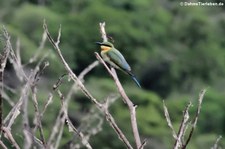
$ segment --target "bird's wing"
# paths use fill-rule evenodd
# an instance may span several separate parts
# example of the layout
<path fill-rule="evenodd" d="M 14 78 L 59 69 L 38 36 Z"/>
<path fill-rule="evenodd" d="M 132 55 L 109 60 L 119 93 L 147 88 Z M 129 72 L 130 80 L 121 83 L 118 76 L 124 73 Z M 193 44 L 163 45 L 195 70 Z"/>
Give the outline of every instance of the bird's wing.
<path fill-rule="evenodd" d="M 131 71 L 131 69 L 129 65 L 123 56 L 118 50 L 114 49 L 115 50 L 111 50 L 106 53 L 106 54 L 112 62 L 116 64 L 118 67 L 127 72 Z"/>

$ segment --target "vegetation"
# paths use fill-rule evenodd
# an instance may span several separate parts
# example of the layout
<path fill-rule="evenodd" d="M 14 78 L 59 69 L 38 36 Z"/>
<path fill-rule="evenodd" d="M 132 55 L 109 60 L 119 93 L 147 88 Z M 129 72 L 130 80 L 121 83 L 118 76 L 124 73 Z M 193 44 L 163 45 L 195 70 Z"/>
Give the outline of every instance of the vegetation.
<path fill-rule="evenodd" d="M 138 105 L 137 112 L 138 125 L 141 136 L 150 140 L 145 148 L 172 148 L 174 141 L 164 115 L 162 100 L 165 100 L 174 127 L 177 131 L 182 117 L 182 112 L 187 103 L 191 100 L 194 106 L 190 108 L 190 114 L 194 115 L 197 104 L 198 94 L 203 88 L 207 89 L 202 106 L 202 110 L 196 130 L 190 144 L 190 148 L 194 149 L 203 148 L 210 148 L 215 142 L 219 135 L 225 136 L 225 115 L 224 111 L 225 105 L 224 99 L 225 95 L 224 89 L 225 79 L 225 6 L 203 6 L 180 6 L 180 1 L 134 0 L 104 0 L 92 1 L 86 0 L 66 1 L 56 0 L 52 1 L 38 0 L 29 0 L 25 1 L 17 0 L 0 1 L 0 21 L 7 29 L 11 37 L 12 47 L 16 49 L 19 39 L 22 63 L 27 72 L 34 68 L 42 56 L 48 53 L 47 59 L 49 66 L 44 71 L 38 83 L 38 90 L 37 97 L 40 108 L 44 107 L 48 95 L 52 90 L 52 86 L 65 71 L 50 43 L 46 42 L 36 61 L 31 62 L 30 58 L 38 51 L 43 34 L 43 19 L 48 23 L 48 29 L 56 40 L 60 24 L 62 28 L 60 45 L 63 55 L 75 73 L 79 74 L 90 64 L 96 60 L 94 52 L 99 52 L 99 48 L 94 42 L 102 40 L 99 31 L 99 22 L 105 21 L 107 33 L 116 47 L 124 54 L 141 84 L 143 89 L 138 89 L 128 76 L 118 71 L 118 75 L 124 87 L 127 94 L 134 104 Z M 99 65 L 86 75 L 84 84 L 96 99 L 103 101 L 112 93 L 118 95 L 117 90 L 114 82 L 102 65 Z M 97 115 L 93 122 L 93 128 L 99 124 L 98 118 L 103 119 L 102 114 L 98 113 L 91 103 L 82 93 L 78 92 L 71 97 L 68 114 L 73 124 L 83 131 L 88 131 L 85 119 L 87 115 Z M 100 131 L 89 139 L 93 148 L 124 148 L 124 144 L 119 139 L 107 122 L 102 122 Z M 131 142 L 133 138 L 131 129 L 129 125 L 129 112 L 120 97 L 108 108 L 116 121 Z M 54 91 L 52 101 L 44 115 L 42 121 L 45 138 L 49 137 L 52 126 L 60 109 L 60 99 Z M 8 63 L 6 69 L 5 83 L 16 92 L 7 91 L 7 94 L 15 104 L 18 100 L 18 94 L 22 91 L 21 84 L 23 84 L 15 74 L 12 64 Z M 20 125 L 14 125 L 13 128 L 15 140 L 23 147 L 23 138 Z M 59 147 L 62 148 L 74 138 L 65 127 Z M 72 83 L 66 81 L 60 87 L 63 93 L 67 94 Z M 29 120 L 32 124 L 34 110 L 34 106 L 29 102 Z M 8 102 L 4 101 L 3 117 L 5 117 L 11 107 Z M 225 142 L 223 137 L 219 143 L 219 147 L 225 147 Z M 22 124 L 22 118 L 20 114 L 17 124 Z M 1 40 L 0 44 L 2 50 L 5 40 Z M 212 0 L 209 2 L 219 2 L 216 0 Z"/>

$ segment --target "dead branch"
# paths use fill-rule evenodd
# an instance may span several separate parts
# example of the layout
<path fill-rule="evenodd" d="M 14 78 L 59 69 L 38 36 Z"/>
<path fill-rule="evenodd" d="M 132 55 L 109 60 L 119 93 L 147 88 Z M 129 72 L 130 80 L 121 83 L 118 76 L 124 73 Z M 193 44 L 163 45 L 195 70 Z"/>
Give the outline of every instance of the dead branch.
<path fill-rule="evenodd" d="M 17 143 L 13 137 L 13 135 L 12 135 L 10 130 L 6 127 L 2 127 L 3 135 L 4 133 L 5 138 L 7 138 L 16 149 L 20 149 L 19 145 Z"/>
<path fill-rule="evenodd" d="M 172 132 L 172 135 L 176 141 L 177 139 L 177 135 L 171 121 L 168 110 L 165 104 L 164 99 L 163 102 L 164 114 L 167 121 L 167 123 L 170 128 Z"/>
<path fill-rule="evenodd" d="M 3 149 L 8 149 L 4 143 L 0 140 L 0 145 L 2 148 Z"/>
<path fill-rule="evenodd" d="M 212 149 L 219 149 L 218 144 L 219 142 L 222 138 L 222 136 L 219 136 L 216 140 L 214 144 L 211 148 Z"/>
<path fill-rule="evenodd" d="M 177 136 L 177 137 L 176 141 L 174 145 L 174 149 L 178 149 L 183 145 L 183 141 L 182 140 L 185 134 L 186 128 L 188 124 L 188 121 L 190 116 L 189 115 L 189 111 L 188 113 L 190 106 L 191 108 L 192 104 L 190 101 L 189 103 L 185 108 L 183 112 L 183 116 L 179 129 Z"/>
<path fill-rule="evenodd" d="M 62 131 L 64 127 L 64 123 L 66 120 L 66 116 L 67 115 L 63 114 L 63 108 L 61 108 L 61 109 L 56 120 L 55 124 L 52 129 L 51 134 L 47 143 L 47 146 L 51 148 L 53 148 L 53 146 L 57 147 L 59 143 L 60 139 L 62 135 Z M 95 67 L 99 64 L 95 62 L 91 63 L 88 67 L 83 70 L 78 77 L 79 79 L 83 81 L 84 76 L 89 72 Z M 68 104 L 72 96 L 77 90 L 76 91 L 77 83 L 73 84 L 68 93 L 64 101 L 66 105 Z M 56 90 L 59 86 L 61 83 L 62 77 L 64 76 L 63 74 L 53 86 L 53 90 Z M 57 140 L 54 146 L 52 143 L 53 141 L 56 136 L 57 138 Z M 46 109 L 46 107 L 51 100 L 47 100 L 49 101 L 44 105 L 46 105 L 44 109 Z M 52 98 L 52 93 L 49 94 L 51 95 L 50 97 Z M 42 114 L 43 116 L 43 113 Z"/>
<path fill-rule="evenodd" d="M 42 125 L 41 120 L 42 116 L 39 109 L 37 99 L 37 84 L 39 80 L 40 75 L 42 74 L 45 68 L 49 65 L 48 63 L 44 63 L 44 65 L 40 70 L 36 72 L 34 79 L 31 85 L 32 99 L 35 111 L 34 121 L 35 127 L 33 130 L 34 130 L 33 132 L 34 134 L 36 130 L 35 128 L 38 128 L 42 144 L 44 145 L 42 146 L 46 146 L 45 138 L 44 138 Z"/>
<path fill-rule="evenodd" d="M 166 106 L 164 101 L 163 100 L 164 114 L 168 125 L 172 131 L 172 135 L 174 138 L 176 140 L 173 148 L 176 149 L 183 148 L 181 149 L 186 149 L 187 146 L 193 134 L 195 128 L 197 124 L 197 122 L 200 112 L 204 95 L 205 95 L 206 89 L 202 90 L 199 96 L 198 101 L 198 106 L 195 115 L 194 120 L 192 122 L 191 129 L 187 137 L 187 140 L 185 141 L 186 130 L 187 130 L 190 123 L 189 120 L 189 110 L 192 105 L 191 101 L 185 108 L 183 112 L 183 115 L 182 120 L 180 125 L 179 130 L 177 134 L 176 133 L 173 127 L 172 123 L 170 119 L 169 113 Z"/>
<path fill-rule="evenodd" d="M 3 25 L 3 31 L 4 37 L 6 41 L 6 42 L 3 52 L 0 56 L 0 129 L 2 132 L 3 122 L 3 77 L 6 64 L 10 51 L 10 37 L 5 27 Z"/>
<path fill-rule="evenodd" d="M 126 94 L 117 76 L 116 72 L 114 68 L 109 69 L 107 65 L 106 65 L 104 61 L 99 55 L 96 51 L 95 54 L 97 58 L 105 67 L 108 71 L 111 76 L 112 76 L 114 80 L 118 90 L 124 101 L 128 106 L 130 113 L 131 123 L 133 134 L 134 136 L 137 149 L 143 149 L 144 146 L 142 145 L 137 125 L 136 114 L 136 110 L 137 106 L 132 103 L 132 102 Z M 105 22 L 101 23 L 99 23 L 100 27 L 100 32 L 102 36 L 103 40 L 103 41 L 107 41 L 107 38 L 105 30 Z"/>
<path fill-rule="evenodd" d="M 197 124 L 198 119 L 201 109 L 203 98 L 205 94 L 206 90 L 205 88 L 204 90 L 202 90 L 199 96 L 198 101 L 198 105 L 196 113 L 193 121 L 192 124 L 191 130 L 188 136 L 187 140 L 183 146 L 182 145 L 182 149 L 186 149 L 186 147 L 188 144 L 192 136 Z"/>
<path fill-rule="evenodd" d="M 42 35 L 42 38 L 39 46 L 37 51 L 35 51 L 37 52 L 33 55 L 34 56 L 29 59 L 29 63 L 32 63 L 36 61 L 41 54 L 42 50 L 43 51 L 47 38 L 46 32 L 44 31 Z"/>

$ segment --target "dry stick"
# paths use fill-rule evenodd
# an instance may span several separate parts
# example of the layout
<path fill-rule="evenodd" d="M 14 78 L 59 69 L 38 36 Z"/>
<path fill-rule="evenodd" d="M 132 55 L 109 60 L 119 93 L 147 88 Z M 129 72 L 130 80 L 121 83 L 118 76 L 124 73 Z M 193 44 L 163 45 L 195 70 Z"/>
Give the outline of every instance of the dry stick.
<path fill-rule="evenodd" d="M 59 132 L 57 136 L 56 141 L 54 148 L 55 149 L 57 149 L 60 144 L 60 140 L 61 140 L 64 128 L 64 123 L 66 122 L 62 120 L 66 118 L 62 118 L 65 117 L 64 115 L 61 119 L 61 128 L 60 126 L 58 132 L 59 130 Z"/>
<path fill-rule="evenodd" d="M 114 68 L 111 69 L 111 72 L 110 70 L 103 60 L 99 55 L 99 54 L 95 52 L 96 57 L 100 60 L 100 61 L 106 68 L 113 78 L 117 86 L 118 90 L 125 102 L 128 106 L 130 112 L 131 124 L 134 137 L 137 149 L 143 149 L 143 148 L 145 144 L 145 141 L 143 146 L 139 135 L 138 126 L 137 128 L 136 112 L 136 108 L 137 106 L 132 103 L 132 102 L 126 94 L 117 76 L 116 72 Z M 100 27 L 100 31 L 102 36 L 103 41 L 107 41 L 107 35 L 105 29 L 105 22 L 101 23 L 99 23 Z"/>
<path fill-rule="evenodd" d="M 133 149 L 133 148 L 130 144 L 127 138 L 126 137 L 117 125 L 113 117 L 109 112 L 108 110 L 108 106 L 106 104 L 102 104 L 101 109 L 104 113 L 107 121 L 108 121 L 110 125 L 114 130 L 117 134 L 120 140 L 125 144 L 128 149 Z"/>
<path fill-rule="evenodd" d="M 53 128 L 52 126 L 52 130 L 49 138 L 47 144 L 47 148 L 50 149 L 54 147 L 52 146 L 54 146 L 52 142 L 53 142 L 53 139 L 54 141 L 56 137 L 58 138 L 62 136 L 59 134 L 58 133 L 58 137 L 56 136 L 59 130 L 60 132 L 61 128 L 62 130 L 65 122 L 65 115 L 63 113 L 62 107 L 56 119 L 56 123 L 55 121 Z M 57 140 L 58 142 L 58 139 Z"/>
<path fill-rule="evenodd" d="M 0 147 L 2 147 L 2 149 L 8 149 L 4 143 L 0 140 Z"/>
<path fill-rule="evenodd" d="M 172 132 L 172 136 L 173 136 L 176 141 L 177 139 L 177 135 L 174 128 L 173 127 L 169 114 L 168 110 L 165 104 L 165 101 L 163 100 L 164 116 L 165 115 L 167 122 L 167 123 L 170 128 Z"/>
<path fill-rule="evenodd" d="M 42 119 L 43 116 L 47 108 L 50 104 L 52 101 L 53 96 L 52 93 L 49 93 L 48 97 L 44 105 L 44 107 L 41 113 L 40 118 Z"/>
<path fill-rule="evenodd" d="M 105 22 L 101 23 L 99 23 L 101 36 L 102 36 L 103 42 L 106 42 L 107 40 L 107 35 L 105 29 Z"/>
<path fill-rule="evenodd" d="M 59 47 L 61 32 L 61 26 L 58 33 L 58 37 L 56 42 L 53 40 L 48 30 L 46 23 L 44 21 L 44 23 L 43 27 L 45 31 L 50 42 L 56 50 L 58 55 L 59 55 L 60 59 L 62 62 L 65 68 L 71 77 L 72 79 L 78 86 L 85 95 L 97 106 L 97 108 L 101 110 L 103 105 L 98 102 L 89 92 L 85 87 L 81 81 L 77 77 L 73 72 L 65 60 L 61 53 L 61 51 Z M 111 127 L 114 129 L 119 137 L 124 143 L 127 147 L 127 148 L 132 149 L 132 147 L 127 139 L 123 133 L 119 128 L 112 118 L 113 117 L 108 118 L 110 119 L 112 123 L 109 124 L 114 127 Z M 116 127 L 116 131 L 115 129 Z"/>
<path fill-rule="evenodd" d="M 99 61 L 96 60 L 88 66 L 79 74 L 78 79 L 82 81 L 83 83 L 84 80 L 83 79 L 85 75 L 89 72 L 95 67 L 98 65 L 99 65 Z"/>
<path fill-rule="evenodd" d="M 21 104 L 22 117 L 23 121 L 22 119 L 23 126 L 24 140 L 24 149 L 27 149 L 31 148 L 32 142 L 32 136 L 30 132 L 31 131 L 29 122 L 28 117 L 28 100 L 29 92 L 29 88 L 28 86 L 27 90 L 23 96 Z M 31 80 L 28 80 L 28 83 L 31 83 L 32 82 L 32 79 L 34 75 L 32 72 L 32 77 L 30 78 Z"/>
<path fill-rule="evenodd" d="M 6 30 L 4 26 L 3 27 L 3 33 L 6 40 L 6 42 L 3 52 L 0 56 L 0 131 L 2 131 L 3 123 L 3 77 L 4 71 L 6 64 L 9 54 L 10 50 L 10 38 L 7 31 Z"/>
<path fill-rule="evenodd" d="M 31 140 L 30 140 L 33 135 L 34 137 L 34 135 L 30 133 L 30 129 L 28 124 L 28 120 L 27 108 L 26 104 L 29 92 L 29 89 L 33 83 L 35 76 L 39 69 L 39 65 L 40 65 L 44 58 L 37 64 L 37 65 L 34 71 L 31 72 L 24 87 L 23 88 L 20 99 L 19 100 L 6 117 L 4 121 L 4 123 L 8 122 L 7 127 L 9 129 L 10 129 L 15 120 L 20 113 L 20 110 L 23 103 L 24 103 L 24 112 L 23 117 L 24 121 L 24 130 L 25 142 L 24 147 L 29 148 L 32 142 Z"/>
<path fill-rule="evenodd" d="M 214 143 L 213 147 L 210 148 L 212 149 L 218 149 L 218 144 L 219 142 L 222 138 L 221 134 L 216 140 L 215 145 Z"/>
<path fill-rule="evenodd" d="M 192 123 L 192 127 L 186 142 L 185 143 L 182 147 L 182 149 L 186 149 L 186 147 L 188 144 L 192 136 L 197 124 L 198 119 L 201 109 L 201 107 L 204 95 L 205 95 L 206 89 L 202 90 L 199 96 L 198 101 L 198 106 L 195 116 L 194 121 Z"/>
<path fill-rule="evenodd" d="M 29 125 L 28 116 L 28 112 L 27 114 L 28 108 L 28 95 L 29 94 L 25 94 L 23 101 L 23 115 L 24 121 L 23 119 L 25 129 L 23 130 L 24 132 L 25 137 L 25 141 L 24 148 L 30 148 L 33 142 L 34 141 L 30 139 L 33 137 L 34 139 L 34 134 L 30 133 L 31 131 L 31 129 Z M 40 67 L 40 66 L 45 58 L 47 57 L 48 53 L 46 53 L 38 63 L 35 67 L 33 72 L 30 74 L 32 74 L 29 80 L 28 79 L 29 87 L 33 93 L 32 95 L 33 103 L 34 101 L 36 97 L 34 89 L 36 85 L 39 80 L 39 75 L 43 73 L 43 71 L 48 65 L 47 61 L 41 70 Z M 38 126 L 41 139 L 43 146 L 45 146 L 45 141 L 42 128 L 40 117 L 38 115 Z M 36 109 L 35 110 L 36 114 L 37 114 L 36 110 L 39 108 L 37 107 L 34 108 L 38 108 Z M 38 114 L 39 115 L 40 115 L 40 111 Z M 28 91 L 26 92 L 28 93 Z M 35 106 L 35 102 L 34 105 Z"/>
<path fill-rule="evenodd" d="M 6 127 L 2 127 L 2 132 L 3 130 L 4 135 L 11 143 L 16 149 L 20 149 L 19 145 L 17 143 L 13 137 L 10 130 L 8 130 L 10 129 Z"/>
<path fill-rule="evenodd" d="M 52 145 L 51 144 L 51 143 L 56 136 L 57 132 L 58 130 L 59 132 L 59 134 L 57 136 L 56 146 L 55 144 L 56 147 L 57 145 L 60 140 L 62 133 L 60 133 L 64 126 L 65 119 L 66 119 L 65 115 L 64 114 L 61 118 L 62 113 L 63 114 L 63 110 L 62 107 L 59 113 L 54 126 L 53 127 L 52 132 L 47 143 L 47 146 L 51 148 L 51 146 L 54 146 Z M 89 72 L 100 63 L 96 60 L 83 70 L 78 77 L 78 79 L 83 80 L 84 76 Z M 68 104 L 73 94 L 74 92 L 75 94 L 74 88 L 78 85 L 75 83 L 70 89 L 65 99 L 65 103 Z M 45 105 L 43 112 L 44 112 L 49 102 L 51 101 L 52 97 L 52 93 L 50 93 L 51 97 L 50 95 L 49 99 Z M 55 89 L 57 88 L 59 83 L 57 82 L 53 87 L 53 89 Z M 58 79 L 61 80 L 61 77 Z M 42 114 L 43 116 L 43 113 Z"/>
<path fill-rule="evenodd" d="M 37 59 L 41 54 L 44 48 L 46 42 L 47 36 L 45 30 L 42 35 L 42 38 L 39 46 L 36 52 L 33 56 L 33 58 L 32 56 L 29 60 L 29 63 L 27 64 L 35 62 Z"/>
<path fill-rule="evenodd" d="M 62 108 L 59 113 L 56 121 L 54 127 L 53 125 L 53 129 L 48 141 L 48 146 L 52 146 L 50 145 L 52 141 L 55 137 L 57 132 L 56 131 L 58 130 L 59 132 L 58 136 L 57 134 L 57 139 L 55 147 L 56 146 L 58 145 L 56 144 L 59 144 L 60 139 L 62 135 L 61 131 L 62 131 L 64 127 L 64 123 L 66 118 L 65 113 L 61 118 L 61 116 L 63 112 Z M 83 82 L 84 80 L 83 79 L 85 75 L 89 72 L 100 63 L 97 60 L 95 61 L 88 66 L 79 74 L 78 79 L 79 79 Z M 73 84 L 68 93 L 64 101 L 66 105 L 67 104 L 68 104 L 73 94 L 77 91 L 75 87 L 77 86 L 76 82 L 75 84 Z M 53 87 L 53 89 L 56 89 L 60 83 L 57 82 Z M 61 80 L 61 78 L 58 79 Z M 55 128 L 59 128 L 57 129 Z"/>
<path fill-rule="evenodd" d="M 23 69 L 23 67 L 21 63 L 21 56 L 19 54 L 20 47 L 17 47 L 21 45 L 19 43 L 17 43 L 16 52 L 16 54 L 14 51 L 11 45 L 11 43 L 9 43 L 10 45 L 10 51 L 9 58 L 10 64 L 11 62 L 16 73 L 16 75 L 20 81 L 21 82 L 25 80 L 26 81 L 28 81 L 27 75 L 25 73 Z"/>
<path fill-rule="evenodd" d="M 68 111 L 67 113 L 68 108 L 68 104 L 64 102 L 64 98 L 65 99 L 63 95 L 59 89 L 58 90 L 59 85 L 56 85 L 58 86 L 54 89 L 58 91 L 57 92 L 59 96 L 60 97 L 62 110 L 66 121 L 66 123 L 69 129 L 69 132 L 73 132 L 77 134 L 81 139 L 82 143 L 86 148 L 91 149 L 92 149 L 91 145 L 90 144 L 86 138 L 84 137 L 83 133 L 78 131 L 75 127 L 70 120 L 68 116 Z M 61 80 L 63 79 L 60 79 L 58 83 L 57 81 L 57 84 L 61 84 Z M 56 145 L 54 148 L 57 148 L 58 143 L 59 144 L 57 140 Z M 61 139 L 56 139 L 59 140 Z M 61 120 L 62 122 L 62 119 Z M 60 136 L 61 138 L 61 135 Z"/>
<path fill-rule="evenodd" d="M 44 138 L 42 126 L 41 119 L 41 115 L 40 111 L 38 107 L 37 96 L 37 83 L 39 80 L 40 74 L 42 74 L 44 70 L 48 65 L 48 63 L 45 63 L 43 67 L 42 66 L 41 70 L 36 73 L 32 84 L 31 87 L 32 95 L 32 99 L 35 111 L 35 119 L 36 121 L 35 128 L 38 127 L 41 140 L 43 144 L 43 146 L 46 146 L 45 138 Z M 35 130 L 34 128 L 34 132 L 35 134 Z"/>
<path fill-rule="evenodd" d="M 57 52 L 57 53 L 60 58 L 60 59 L 65 67 L 66 70 L 71 77 L 74 82 L 77 83 L 77 84 L 86 96 L 90 99 L 96 104 L 98 104 L 97 100 L 94 98 L 84 86 L 82 83 L 73 72 L 71 68 L 69 66 L 62 55 L 61 51 L 59 47 L 60 40 L 61 34 L 61 25 L 58 32 L 58 37 L 56 42 L 53 40 L 48 30 L 46 23 L 44 21 L 44 26 L 43 24 L 44 29 L 47 34 L 47 36 L 50 42 L 53 46 Z"/>
<path fill-rule="evenodd" d="M 116 84 L 120 94 L 122 97 L 124 101 L 128 106 L 130 112 L 131 122 L 132 129 L 134 136 L 137 148 L 138 149 L 142 149 L 139 147 L 143 147 L 145 146 L 141 144 L 143 143 L 141 143 L 139 134 L 137 125 L 136 116 L 136 107 L 138 106 L 134 106 L 134 105 L 130 100 L 126 94 L 120 82 L 121 81 L 119 81 L 114 68 L 111 69 L 111 71 L 107 65 L 106 65 L 104 61 L 99 55 L 96 51 L 95 54 L 97 58 L 106 68 L 110 74 L 113 78 Z"/>
<path fill-rule="evenodd" d="M 189 119 L 189 111 L 188 113 L 190 106 L 191 108 L 192 103 L 190 101 L 189 103 L 185 108 L 183 112 L 183 118 L 181 122 L 177 136 L 177 138 L 174 145 L 174 149 L 180 149 L 178 148 L 182 147 L 183 144 L 182 139 L 185 134 L 184 135 L 187 125 L 188 125 L 187 123 Z"/>

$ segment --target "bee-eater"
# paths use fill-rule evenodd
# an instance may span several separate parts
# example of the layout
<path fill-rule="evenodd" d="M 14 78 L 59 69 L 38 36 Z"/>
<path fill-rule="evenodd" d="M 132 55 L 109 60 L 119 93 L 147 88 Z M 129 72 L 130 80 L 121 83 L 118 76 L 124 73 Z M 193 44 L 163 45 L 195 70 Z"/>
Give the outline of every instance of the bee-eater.
<path fill-rule="evenodd" d="M 100 45 L 101 49 L 101 55 L 104 61 L 105 61 L 113 67 L 117 69 L 119 69 L 126 73 L 130 75 L 135 83 L 141 88 L 140 84 L 137 80 L 135 76 L 131 71 L 131 68 L 127 62 L 122 54 L 116 49 L 112 43 L 108 42 L 96 42 L 96 44 Z"/>

